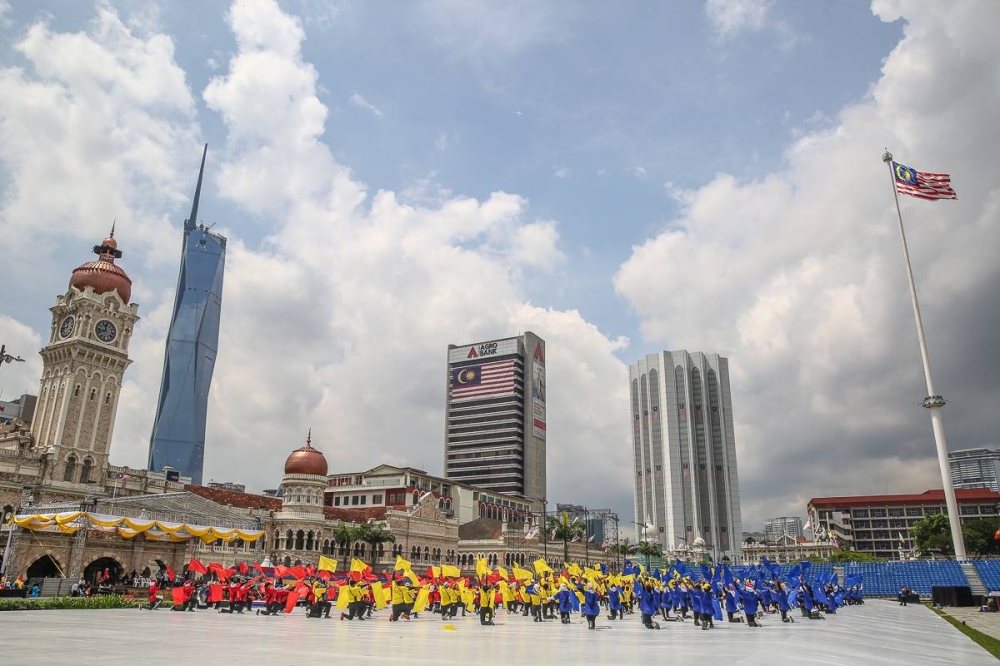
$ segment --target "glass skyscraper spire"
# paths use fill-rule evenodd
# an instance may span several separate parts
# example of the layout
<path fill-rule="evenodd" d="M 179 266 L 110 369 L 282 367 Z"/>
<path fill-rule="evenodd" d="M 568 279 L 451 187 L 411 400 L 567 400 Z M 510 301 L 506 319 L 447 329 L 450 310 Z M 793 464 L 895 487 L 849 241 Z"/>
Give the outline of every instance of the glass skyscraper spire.
<path fill-rule="evenodd" d="M 153 471 L 161 471 L 168 466 L 191 478 L 194 485 L 202 482 L 208 396 L 217 355 L 226 246 L 226 238 L 199 224 L 197 216 L 207 148 L 206 143 L 190 216 L 185 222 L 181 263 L 172 318 L 167 339 L 162 380 L 149 451 L 148 468 Z"/>

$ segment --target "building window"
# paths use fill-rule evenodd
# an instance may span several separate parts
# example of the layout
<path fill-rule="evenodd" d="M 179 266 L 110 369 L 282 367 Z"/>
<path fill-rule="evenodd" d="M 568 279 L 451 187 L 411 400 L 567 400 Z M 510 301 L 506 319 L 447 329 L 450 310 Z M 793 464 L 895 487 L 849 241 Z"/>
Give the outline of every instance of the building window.
<path fill-rule="evenodd" d="M 341 498 L 338 496 L 337 495 L 334 499 L 334 506 L 340 506 L 341 504 Z"/>
<path fill-rule="evenodd" d="M 352 506 L 355 506 L 359 504 L 359 496 L 355 495 L 351 497 L 351 502 Z"/>
<path fill-rule="evenodd" d="M 106 394 L 105 404 L 107 405 L 110 404 L 111 394 L 110 392 Z"/>
<path fill-rule="evenodd" d="M 90 400 L 92 401 L 95 399 L 96 395 L 96 388 L 92 388 L 90 394 Z"/>
<path fill-rule="evenodd" d="M 360 496 L 360 505 L 366 505 L 367 503 L 367 495 L 364 495 Z"/>
<path fill-rule="evenodd" d="M 74 397 L 78 397 L 79 395 L 80 389 L 80 385 L 76 385 L 74 389 Z"/>
<path fill-rule="evenodd" d="M 90 479 L 91 470 L 92 466 L 92 461 L 89 459 L 85 459 L 82 466 L 80 476 L 80 483 L 87 483 Z"/>
<path fill-rule="evenodd" d="M 382 504 L 383 498 L 382 494 L 377 494 L 372 496 L 372 504 L 374 505 L 378 505 Z"/>
<path fill-rule="evenodd" d="M 906 515 L 909 517 L 923 517 L 923 509 L 919 507 L 907 507 L 906 510 Z"/>
<path fill-rule="evenodd" d="M 72 482 L 75 476 L 76 460 L 74 456 L 70 455 L 66 460 L 63 480 L 66 481 Z"/>

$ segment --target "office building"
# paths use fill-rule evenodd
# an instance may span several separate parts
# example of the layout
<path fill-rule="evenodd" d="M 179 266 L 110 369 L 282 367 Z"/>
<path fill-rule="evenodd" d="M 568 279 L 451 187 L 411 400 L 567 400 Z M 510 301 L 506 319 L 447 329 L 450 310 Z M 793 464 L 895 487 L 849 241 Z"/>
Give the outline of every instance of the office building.
<path fill-rule="evenodd" d="M 949 463 L 952 482 L 954 488 L 986 488 L 996 492 L 1000 492 L 1000 450 L 994 450 L 983 448 L 975 448 L 955 451 L 949 453 Z"/>
<path fill-rule="evenodd" d="M 778 517 L 765 520 L 764 529 L 765 542 L 776 543 L 782 540 L 783 537 L 791 537 L 793 540 L 799 537 L 803 537 L 803 524 L 801 518 L 797 517 Z"/>
<path fill-rule="evenodd" d="M 728 360 L 716 354 L 681 351 L 663 352 L 646 356 L 629 367 L 631 413 L 633 422 L 634 506 L 637 538 L 659 541 L 665 552 L 686 552 L 702 549 L 717 560 L 726 557 L 739 562 L 742 529 Z"/>
<path fill-rule="evenodd" d="M 528 332 L 521 336 L 458 346 L 450 345 L 448 351 L 445 450 L 445 478 L 500 493 L 521 495 L 540 502 L 546 494 L 546 407 L 545 342 L 535 334 Z"/>
<path fill-rule="evenodd" d="M 839 547 L 884 558 L 898 557 L 900 551 L 907 553 L 914 548 L 912 529 L 915 523 L 929 515 L 947 513 L 943 490 L 937 489 L 918 494 L 830 497 L 812 498 L 807 505 L 808 518 L 817 542 L 834 541 Z M 1000 493 L 987 489 L 955 489 L 962 522 L 997 516 Z"/>
<path fill-rule="evenodd" d="M 171 322 L 167 339 L 162 380 L 149 449 L 148 468 L 152 471 L 159 471 L 168 466 L 191 478 L 194 484 L 202 484 L 208 398 L 217 355 L 226 247 L 226 238 L 197 223 L 197 218 L 205 161 L 203 155 L 190 217 L 185 221 L 179 278 Z"/>

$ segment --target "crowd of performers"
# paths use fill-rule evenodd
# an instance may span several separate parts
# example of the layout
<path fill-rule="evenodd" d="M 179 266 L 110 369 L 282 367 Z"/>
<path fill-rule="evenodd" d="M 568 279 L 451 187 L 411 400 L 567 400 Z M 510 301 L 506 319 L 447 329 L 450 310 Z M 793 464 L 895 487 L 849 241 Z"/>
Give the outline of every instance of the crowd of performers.
<path fill-rule="evenodd" d="M 532 571 L 515 566 L 510 572 L 500 566 L 494 571 L 480 561 L 475 577 L 460 577 L 455 567 L 431 567 L 423 578 L 414 574 L 408 562 L 399 557 L 393 574 L 374 575 L 366 564 L 354 559 L 350 571 L 337 574 L 335 565 L 321 571 L 312 566 L 278 567 L 268 572 L 257 565 L 226 569 L 214 563 L 205 567 L 194 559 L 179 577 L 168 567 L 150 584 L 148 609 L 155 610 L 162 604 L 161 591 L 170 593 L 173 611 L 213 610 L 240 615 L 254 608 L 258 616 L 279 616 L 304 607 L 308 617 L 364 621 L 376 611 L 388 607 L 390 622 L 437 615 L 443 621 L 470 613 L 478 615 L 481 625 L 492 625 L 498 609 L 539 622 L 558 619 L 568 625 L 578 613 L 592 630 L 603 613 L 613 623 L 639 614 L 645 628 L 661 629 L 660 622 L 691 622 L 705 631 L 714 628 L 716 621 L 743 623 L 752 628 L 762 627 L 761 619 L 771 615 L 785 623 L 793 623 L 796 609 L 805 619 L 818 620 L 844 606 L 863 603 L 861 576 L 849 577 L 842 586 L 834 572 L 812 572 L 810 562 L 802 562 L 782 576 L 779 567 L 763 558 L 760 565 L 731 568 L 727 565 L 691 567 L 677 560 L 666 572 L 650 572 L 628 561 L 620 573 L 609 573 L 607 569 L 568 565 L 558 574 L 540 559 Z"/>

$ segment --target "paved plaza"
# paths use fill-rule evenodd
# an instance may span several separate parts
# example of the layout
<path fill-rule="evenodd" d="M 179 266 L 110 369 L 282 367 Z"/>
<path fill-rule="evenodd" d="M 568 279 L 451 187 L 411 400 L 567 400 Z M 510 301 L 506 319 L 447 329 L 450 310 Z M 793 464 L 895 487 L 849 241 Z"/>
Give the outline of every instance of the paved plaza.
<path fill-rule="evenodd" d="M 351 664 L 424 665 L 493 663 L 498 664 L 570 664 L 580 666 L 621 663 L 688 664 L 699 663 L 797 665 L 857 664 L 872 665 L 934 664 L 995 665 L 997 660 L 926 608 L 873 600 L 864 606 L 847 608 L 823 621 L 797 621 L 786 626 L 770 615 L 759 630 L 720 622 L 715 631 L 701 631 L 690 622 L 661 624 L 662 631 L 644 630 L 637 615 L 614 624 L 602 617 L 597 631 L 588 631 L 584 621 L 565 626 L 553 620 L 541 626 L 519 616 L 498 615 L 496 627 L 481 627 L 476 617 L 456 618 L 450 631 L 437 616 L 427 614 L 412 622 L 388 623 L 386 610 L 367 622 L 307 619 L 302 611 L 279 617 L 238 616 L 208 611 L 193 613 L 133 610 L 0 612 L 0 663 L 15 666 L 66 664 L 81 666 L 123 664 L 148 665 L 229 662 L 243 665 L 294 666 L 337 663 L 349 658 Z"/>

